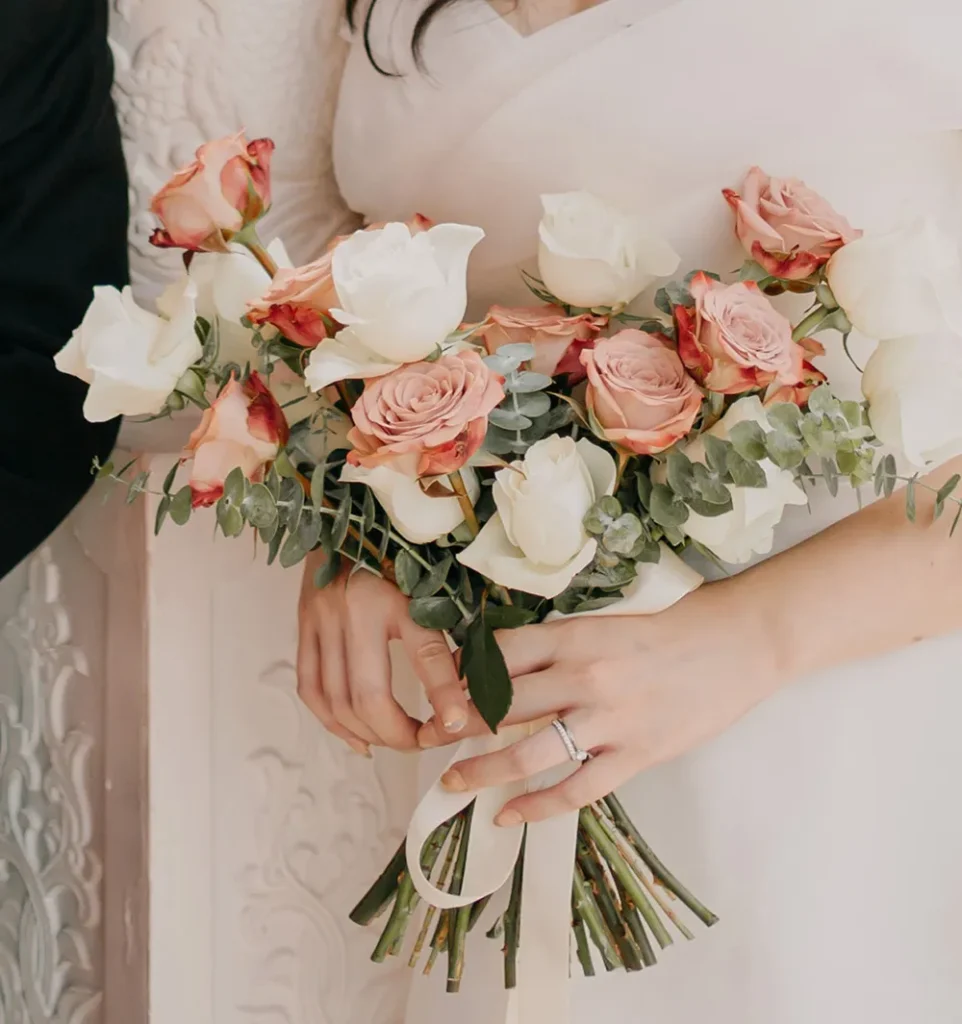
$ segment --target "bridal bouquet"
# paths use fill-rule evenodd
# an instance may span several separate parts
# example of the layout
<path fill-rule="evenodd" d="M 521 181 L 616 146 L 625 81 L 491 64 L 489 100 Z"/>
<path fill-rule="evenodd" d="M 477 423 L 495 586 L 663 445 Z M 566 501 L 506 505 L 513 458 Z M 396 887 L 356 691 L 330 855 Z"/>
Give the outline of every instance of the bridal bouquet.
<path fill-rule="evenodd" d="M 294 268 L 279 241 L 263 246 L 254 226 L 271 204 L 270 142 L 237 136 L 207 144 L 154 198 L 155 245 L 184 249 L 184 275 L 161 296 L 155 313 L 136 306 L 128 289 L 99 288 L 82 324 L 57 359 L 60 368 L 90 383 L 85 412 L 92 421 L 125 415 L 165 416 L 192 404 L 204 411 L 179 464 L 158 484 L 134 467 L 98 466 L 99 474 L 158 497 L 156 529 L 209 506 L 226 537 L 255 531 L 268 559 L 291 567 L 319 548 L 318 588 L 359 570 L 381 574 L 409 596 L 412 619 L 451 636 L 471 699 L 492 731 L 489 745 L 508 742 L 496 733 L 512 703 L 512 685 L 495 633 L 554 616 L 657 613 L 686 595 L 702 578 L 682 560 L 688 551 L 731 565 L 768 552 L 786 506 L 805 505 L 810 488 L 865 487 L 887 496 L 903 481 L 907 515 L 915 517 L 919 475 L 902 475 L 884 443 L 920 466 L 962 450 L 962 271 L 956 246 L 928 221 L 877 237 L 862 234 L 805 184 L 751 170 L 739 191 L 724 191 L 747 259 L 732 275 L 697 268 L 678 278 L 679 256 L 640 221 L 584 193 L 544 196 L 530 307 L 492 306 L 483 318 L 466 322 L 468 261 L 484 234 L 478 228 L 414 218 L 335 239 L 320 260 Z M 436 786 L 413 833 L 351 915 L 360 925 L 386 915 L 374 959 L 403 954 L 412 965 L 446 955 L 449 990 L 459 989 L 466 938 L 503 882 L 507 905 L 489 931 L 503 940 L 506 986 L 516 983 L 533 828 L 493 829 L 494 804 L 472 794 L 446 804 Z M 647 967 L 676 934 L 692 938 L 686 912 L 708 926 L 717 920 L 663 865 L 612 794 L 577 813 L 563 907 L 582 970 Z M 880 342 L 862 374 L 862 400 L 839 398 L 818 362 L 828 344 L 846 348 L 852 330 Z M 505 836 L 486 888 L 472 885 L 472 845 L 479 834 Z M 935 515 L 955 505 L 953 532 L 962 516 L 958 475 L 936 493 Z M 575 768 L 588 757 L 559 718 L 553 722 Z M 808 310 L 793 321 L 782 307 L 789 296 L 808 296 Z"/>

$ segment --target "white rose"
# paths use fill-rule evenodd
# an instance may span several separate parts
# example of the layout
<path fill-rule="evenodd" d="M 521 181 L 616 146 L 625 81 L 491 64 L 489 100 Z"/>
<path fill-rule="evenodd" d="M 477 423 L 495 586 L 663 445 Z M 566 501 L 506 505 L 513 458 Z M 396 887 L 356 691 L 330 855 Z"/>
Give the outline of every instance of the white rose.
<path fill-rule="evenodd" d="M 539 267 L 542 280 L 549 291 L 568 305 L 584 308 L 617 307 L 629 304 L 657 278 L 670 276 L 677 270 L 680 259 L 668 243 L 647 231 L 641 218 L 624 214 L 589 193 L 573 192 L 541 196 L 544 213 L 539 228 Z"/>
<path fill-rule="evenodd" d="M 397 471 L 386 465 L 369 468 L 345 464 L 340 477 L 341 481 L 368 485 L 388 515 L 393 527 L 408 540 L 416 544 L 432 543 L 454 530 L 464 522 L 464 515 L 457 497 L 435 497 L 425 494 L 416 478 Z M 460 473 L 472 502 L 476 502 L 480 494 L 480 486 L 476 473 L 466 466 Z M 438 486 L 449 487 L 444 480 L 437 480 Z"/>
<path fill-rule="evenodd" d="M 862 378 L 863 393 L 869 404 L 870 423 L 877 437 L 884 443 L 902 452 L 916 466 L 942 462 L 962 452 L 962 338 L 948 333 L 881 342 L 868 362 Z"/>
<path fill-rule="evenodd" d="M 496 473 L 493 491 L 497 512 L 483 527 L 477 538 L 457 556 L 460 562 L 501 585 L 551 599 L 566 589 L 575 575 L 594 559 L 598 542 L 587 534 L 583 524 L 584 516 L 600 497 L 613 492 L 616 474 L 615 461 L 607 451 L 584 439 L 577 441 L 555 435 L 534 443 L 523 459 Z"/>
<path fill-rule="evenodd" d="M 760 463 L 767 479 L 767 486 L 763 488 L 730 487 L 734 509 L 718 517 L 704 517 L 691 511 L 687 521 L 680 529 L 692 539 L 710 550 L 725 563 L 738 564 L 750 561 L 754 554 L 770 554 L 774 541 L 774 529 L 782 519 L 786 505 L 804 505 L 808 500 L 790 471 L 780 469 L 767 459 Z M 755 421 L 767 432 L 771 429 L 765 409 L 757 395 L 740 399 L 708 433 L 725 440 L 736 423 Z M 697 438 L 684 448 L 685 454 L 694 461 L 705 462 L 704 443 Z"/>
<path fill-rule="evenodd" d="M 866 235 L 840 248 L 827 264 L 826 275 L 836 299 L 855 328 L 866 336 L 880 341 L 932 333 L 947 328 L 962 334 L 962 262 L 957 242 L 930 219 L 925 219 L 883 235 Z"/>
<path fill-rule="evenodd" d="M 426 231 L 413 231 L 404 223 L 391 223 L 380 229 L 360 231 L 336 246 L 332 261 L 332 277 L 341 307 L 330 310 L 333 317 L 346 327 L 333 339 L 325 340 L 313 350 L 305 375 L 311 389 L 318 390 L 342 379 L 379 377 L 403 364 L 424 359 L 463 323 L 467 302 L 467 263 L 472 251 L 485 235 L 479 228 L 455 224 L 440 224 Z"/>
<path fill-rule="evenodd" d="M 84 405 L 84 416 L 91 422 L 105 421 L 120 415 L 145 415 L 159 413 L 181 376 L 201 356 L 202 348 L 195 332 L 196 286 L 186 278 L 176 291 L 165 293 L 162 304 L 166 317 L 156 316 L 135 304 L 130 288 L 95 287 L 93 300 L 82 322 L 66 345 L 54 358 L 58 369 L 81 379 L 90 385 Z"/>

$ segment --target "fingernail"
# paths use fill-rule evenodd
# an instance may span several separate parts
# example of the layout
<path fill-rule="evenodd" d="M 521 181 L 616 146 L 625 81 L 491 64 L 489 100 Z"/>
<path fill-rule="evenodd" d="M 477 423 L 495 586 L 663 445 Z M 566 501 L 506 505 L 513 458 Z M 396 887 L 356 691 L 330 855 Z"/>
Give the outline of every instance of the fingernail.
<path fill-rule="evenodd" d="M 467 790 L 467 786 L 463 777 L 460 772 L 454 769 L 450 769 L 441 776 L 441 783 L 444 788 L 453 792 L 463 792 Z"/>
<path fill-rule="evenodd" d="M 520 825 L 523 821 L 523 817 L 519 812 L 513 809 L 501 810 L 494 820 L 495 824 L 501 827 L 508 827 Z"/>
<path fill-rule="evenodd" d="M 445 730 L 451 733 L 457 733 L 463 730 L 467 723 L 467 716 L 462 710 L 455 710 L 450 713 L 443 723 Z"/>
<path fill-rule="evenodd" d="M 423 749 L 427 749 L 435 747 L 439 745 L 437 734 L 434 728 L 426 728 L 419 731 L 417 739 L 419 746 Z"/>
<path fill-rule="evenodd" d="M 359 740 L 350 740 L 346 741 L 352 750 L 359 755 L 372 760 L 373 756 L 369 744 Z"/>

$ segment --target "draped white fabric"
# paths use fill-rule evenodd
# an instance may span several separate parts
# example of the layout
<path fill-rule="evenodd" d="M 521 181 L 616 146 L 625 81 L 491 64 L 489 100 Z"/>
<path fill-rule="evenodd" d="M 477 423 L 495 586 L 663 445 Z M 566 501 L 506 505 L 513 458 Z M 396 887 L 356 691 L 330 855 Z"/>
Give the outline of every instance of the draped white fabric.
<path fill-rule="evenodd" d="M 647 216 L 692 266 L 733 271 L 741 259 L 719 191 L 757 162 L 777 174 L 802 176 L 865 230 L 881 230 L 919 214 L 931 214 L 962 239 L 962 7 L 950 0 L 612 0 L 525 39 L 480 0 L 462 0 L 443 14 L 426 36 L 426 75 L 413 70 L 406 49 L 416 2 L 381 0 L 374 21 L 375 49 L 405 76 L 379 77 L 357 44 L 347 62 L 335 135 L 336 171 L 348 204 L 371 219 L 403 218 L 416 210 L 438 219 L 480 224 L 488 234 L 472 265 L 475 304 L 526 300 L 516 269 L 533 258 L 539 193 L 582 187 Z M 845 1022 L 952 1024 L 962 1019 L 962 943 L 956 923 L 962 904 L 962 818 L 955 810 L 962 759 L 956 724 L 962 710 L 962 637 L 955 636 L 799 681 L 710 745 L 632 782 L 624 796 L 645 835 L 684 880 L 722 916 L 721 924 L 641 975 L 574 980 L 575 1020 L 591 1015 L 607 1023 L 830 1024 Z M 464 993 L 456 1004 L 428 985 L 413 998 L 420 1022 L 456 1016 L 460 1024 L 489 1024 L 497 1000 L 499 950 L 472 935 Z M 782 550 L 855 509 L 855 499 L 817 495 L 808 509 L 790 510 L 775 545 Z M 845 391 L 857 383 L 841 352 L 832 351 L 824 366 Z M 860 608 L 838 607 L 837 613 L 859 629 Z M 872 343 L 855 338 L 855 352 L 864 358 Z"/>

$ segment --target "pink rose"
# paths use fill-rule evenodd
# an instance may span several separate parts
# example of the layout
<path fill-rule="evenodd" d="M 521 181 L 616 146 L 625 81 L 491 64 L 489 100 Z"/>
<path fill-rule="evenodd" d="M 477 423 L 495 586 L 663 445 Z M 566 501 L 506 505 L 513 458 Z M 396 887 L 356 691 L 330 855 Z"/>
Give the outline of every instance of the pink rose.
<path fill-rule="evenodd" d="M 191 250 L 227 252 L 229 239 L 244 227 L 258 219 L 271 205 L 270 163 L 275 143 L 268 139 L 259 139 L 248 143 L 242 131 L 236 135 L 204 144 L 197 150 L 195 162 L 180 170 L 153 198 L 149 209 L 161 220 L 162 227 L 155 230 L 150 242 L 159 247 L 179 247 Z"/>
<path fill-rule="evenodd" d="M 726 394 L 737 394 L 766 387 L 776 380 L 785 384 L 794 384 L 801 380 L 804 351 L 792 339 L 792 324 L 775 309 L 754 283 L 747 282 L 725 285 L 700 272 L 690 283 L 690 291 L 695 303 L 694 308 L 676 307 L 675 316 L 678 332 L 678 351 L 684 364 L 697 381 L 709 391 Z"/>
<path fill-rule="evenodd" d="M 289 438 L 290 431 L 282 409 L 257 373 L 253 371 L 243 383 L 232 377 L 210 408 L 206 409 L 201 422 L 191 435 L 185 450 L 185 458 L 193 457 L 189 481 L 193 508 L 212 505 L 223 495 L 225 479 L 234 468 L 240 467 L 249 480 L 257 482 L 263 479 L 265 471 Z"/>
<path fill-rule="evenodd" d="M 581 351 L 590 345 L 607 323 L 606 318 L 589 314 L 566 316 L 564 310 L 557 306 L 547 305 L 538 307 L 511 308 L 499 306 L 492 306 L 478 334 L 491 354 L 505 344 L 529 343 L 535 346 L 536 352 L 530 366 L 533 371 L 550 376 L 567 373 L 572 384 L 583 378 L 584 374 L 580 359 Z"/>
<path fill-rule="evenodd" d="M 752 167 L 743 183 L 741 195 L 727 188 L 723 193 L 735 213 L 737 236 L 748 253 L 773 277 L 788 280 L 798 280 L 808 277 L 831 257 L 834 252 L 849 242 L 861 237 L 862 232 L 856 229 L 822 197 L 799 180 L 773 178 L 757 167 Z"/>
<path fill-rule="evenodd" d="M 766 407 L 781 403 L 793 403 L 802 408 L 806 406 L 813 391 L 828 381 L 827 375 L 816 367 L 809 359 L 825 355 L 825 347 L 815 339 L 805 338 L 798 343 L 808 358 L 803 359 L 801 378 L 796 384 L 784 384 L 768 393 L 764 403 Z"/>
<path fill-rule="evenodd" d="M 396 470 L 418 477 L 448 474 L 460 469 L 481 446 L 487 429 L 487 416 L 504 398 L 503 379 L 491 371 L 476 352 L 468 350 L 433 361 L 408 364 L 383 376 L 367 381 L 363 392 L 351 411 L 355 427 L 347 435 L 354 449 L 348 456 L 350 464 L 372 467 L 392 461 Z"/>
<path fill-rule="evenodd" d="M 283 268 L 277 271 L 267 293 L 259 300 L 249 304 L 249 318 L 253 324 L 271 323 L 287 339 L 306 348 L 314 348 L 341 327 L 330 315 L 331 308 L 338 306 L 338 298 L 332 275 L 333 253 L 337 246 L 349 236 L 339 236 L 334 238 L 321 258 L 305 266 L 294 269 Z M 433 225 L 429 219 L 419 214 L 407 223 L 412 233 L 428 230 Z M 373 230 L 380 225 L 372 225 L 366 230 Z"/>
<path fill-rule="evenodd" d="M 597 340 L 593 348 L 582 352 L 581 357 L 588 376 L 587 402 L 590 413 L 608 441 L 641 455 L 651 455 L 663 451 L 686 436 L 691 430 L 701 408 L 703 396 L 695 381 L 686 371 L 681 360 L 667 339 L 629 328 L 609 338 Z"/>

